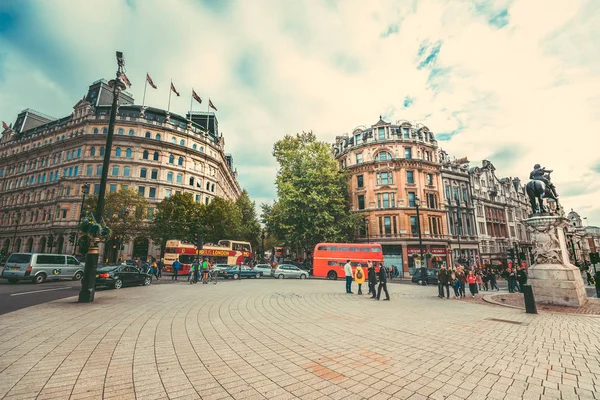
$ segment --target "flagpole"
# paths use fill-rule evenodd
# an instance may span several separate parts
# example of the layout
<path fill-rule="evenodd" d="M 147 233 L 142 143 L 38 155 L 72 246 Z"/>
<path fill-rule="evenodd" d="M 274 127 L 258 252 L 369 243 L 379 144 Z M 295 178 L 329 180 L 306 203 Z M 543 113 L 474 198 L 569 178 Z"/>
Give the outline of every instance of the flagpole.
<path fill-rule="evenodd" d="M 207 127 L 206 125 L 207 135 L 209 132 L 209 111 L 210 99 L 209 97 L 209 102 L 207 104 Z"/>
<path fill-rule="evenodd" d="M 172 88 L 173 87 L 172 82 L 172 78 L 171 80 L 171 85 L 169 89 L 169 93 L 168 108 L 168 114 L 170 111 L 170 104 Z"/>
<path fill-rule="evenodd" d="M 147 73 L 147 77 L 145 81 L 144 92 L 143 97 L 142 108 L 144 107 L 145 103 L 146 90 L 148 82 L 148 75 Z"/>
<path fill-rule="evenodd" d="M 190 106 L 189 119 L 190 121 L 192 120 L 192 116 L 193 100 L 193 90 L 194 90 L 192 87 L 192 92 L 190 102 Z"/>

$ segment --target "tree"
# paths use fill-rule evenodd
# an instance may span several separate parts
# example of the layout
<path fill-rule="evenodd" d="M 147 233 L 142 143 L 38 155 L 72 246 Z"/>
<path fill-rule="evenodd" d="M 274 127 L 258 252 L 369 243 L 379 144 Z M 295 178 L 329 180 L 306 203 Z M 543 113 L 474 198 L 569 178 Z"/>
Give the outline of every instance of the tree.
<path fill-rule="evenodd" d="M 260 225 L 256 214 L 255 203 L 251 201 L 246 190 L 243 190 L 240 197 L 235 202 L 235 204 L 241 214 L 241 222 L 235 239 L 244 240 L 250 242 L 253 248 L 258 248 L 260 233 Z"/>
<path fill-rule="evenodd" d="M 158 204 L 150 230 L 150 235 L 153 241 L 160 243 L 163 250 L 167 240 L 185 240 L 190 242 L 194 241 L 196 232 L 199 232 L 201 221 L 205 213 L 205 205 L 195 202 L 191 193 L 178 193 L 165 199 Z"/>
<path fill-rule="evenodd" d="M 205 209 L 205 213 L 200 220 L 200 228 L 206 243 L 217 243 L 219 240 L 228 238 L 237 240 L 242 222 L 242 214 L 234 202 L 216 196 Z"/>
<path fill-rule="evenodd" d="M 122 242 L 128 242 L 134 237 L 147 234 L 147 224 L 142 223 L 146 218 L 149 205 L 148 200 L 133 190 L 122 189 L 118 191 L 108 193 L 105 198 L 105 205 L 103 218 L 106 224 L 112 231 L 113 236 L 119 237 Z M 85 204 L 86 213 L 91 213 L 95 212 L 98 198 L 95 194 L 86 199 Z"/>
<path fill-rule="evenodd" d="M 348 177 L 345 172 L 340 170 L 331 153 L 330 146 L 323 142 L 318 142 L 313 132 L 304 132 L 295 136 L 287 135 L 281 140 L 275 143 L 273 154 L 280 165 L 276 179 L 278 199 L 272 206 L 263 205 L 263 218 L 269 231 L 288 246 L 299 246 L 309 253 L 318 242 L 342 242 L 351 240 L 359 223 L 360 216 L 350 213 L 349 200 Z"/>

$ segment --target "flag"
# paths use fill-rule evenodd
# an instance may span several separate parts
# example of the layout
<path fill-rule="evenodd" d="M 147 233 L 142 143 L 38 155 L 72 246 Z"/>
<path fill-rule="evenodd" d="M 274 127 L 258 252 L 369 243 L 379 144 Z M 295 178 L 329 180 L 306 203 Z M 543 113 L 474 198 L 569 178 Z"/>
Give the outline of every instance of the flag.
<path fill-rule="evenodd" d="M 150 76 L 149 75 L 148 73 L 147 75 L 147 81 L 151 86 L 152 88 L 157 89 L 157 87 L 154 83 Z"/>
<path fill-rule="evenodd" d="M 198 96 L 194 90 L 192 90 L 192 96 L 197 102 L 201 104 L 202 102 L 201 98 Z"/>
<path fill-rule="evenodd" d="M 171 81 L 171 91 L 173 91 L 179 98 L 180 94 L 176 89 L 172 83 Z"/>
<path fill-rule="evenodd" d="M 2 120 L 2 125 L 3 129 L 7 130 L 10 129 L 8 125 L 3 121 Z"/>
<path fill-rule="evenodd" d="M 131 87 L 132 86 L 129 80 L 125 74 L 123 73 L 121 73 L 121 78 L 124 83 L 129 87 Z"/>
<path fill-rule="evenodd" d="M 209 100 L 209 107 L 210 107 L 216 111 L 217 111 L 217 109 L 214 105 L 210 99 Z"/>

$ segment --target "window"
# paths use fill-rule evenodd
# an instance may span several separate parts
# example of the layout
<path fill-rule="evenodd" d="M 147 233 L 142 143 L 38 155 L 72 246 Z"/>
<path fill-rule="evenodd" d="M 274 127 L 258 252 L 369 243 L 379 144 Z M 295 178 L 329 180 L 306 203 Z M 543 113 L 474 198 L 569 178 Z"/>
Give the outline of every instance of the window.
<path fill-rule="evenodd" d="M 131 158 L 132 156 L 132 151 L 129 147 L 126 151 L 126 153 L 125 157 L 127 158 Z"/>
<path fill-rule="evenodd" d="M 176 144 L 176 138 L 174 137 L 171 138 L 171 143 Z"/>
<path fill-rule="evenodd" d="M 182 139 L 181 139 L 179 144 L 182 146 L 185 146 L 185 141 Z"/>
<path fill-rule="evenodd" d="M 66 154 L 66 160 L 70 160 L 70 152 L 67 151 Z M 43 168 L 43 161 L 42 159 L 41 165 Z"/>
<path fill-rule="evenodd" d="M 411 234 L 415 235 L 418 234 L 417 216 L 410 216 Z"/>
<path fill-rule="evenodd" d="M 131 172 L 131 167 L 129 166 L 125 166 L 123 169 L 123 176 L 125 177 L 129 177 Z"/>
<path fill-rule="evenodd" d="M 92 176 L 93 172 L 93 167 L 92 165 L 88 165 L 86 168 L 86 176 Z"/>
<path fill-rule="evenodd" d="M 426 184 L 430 186 L 433 186 L 433 175 L 431 174 L 427 174 L 426 177 Z"/>
<path fill-rule="evenodd" d="M 174 164 L 174 159 L 175 159 L 174 155 L 170 155 L 169 158 L 169 164 Z"/>
<path fill-rule="evenodd" d="M 155 209 L 153 208 L 148 208 L 147 211 L 147 219 L 152 220 L 154 219 L 154 215 Z"/>
<path fill-rule="evenodd" d="M 94 187 L 94 194 L 97 195 L 99 194 L 100 190 L 100 184 L 95 184 Z"/>
<path fill-rule="evenodd" d="M 382 233 L 386 235 L 390 235 L 392 234 L 391 219 L 389 216 L 385 216 L 384 218 L 383 216 L 383 231 Z"/>
<path fill-rule="evenodd" d="M 147 150 L 144 150 L 143 155 L 143 159 L 146 160 L 148 159 L 149 154 Z"/>
<path fill-rule="evenodd" d="M 172 193 L 172 190 L 170 189 L 166 189 L 165 192 L 165 198 L 167 198 L 171 197 Z"/>
<path fill-rule="evenodd" d="M 412 159 L 412 148 L 406 148 L 404 149 L 405 151 L 405 159 Z"/>
<path fill-rule="evenodd" d="M 393 180 L 393 173 L 391 172 L 381 172 L 376 174 L 376 184 L 379 185 L 389 185 L 394 183 Z"/>
<path fill-rule="evenodd" d="M 390 153 L 386 152 L 379 152 L 375 157 L 375 162 L 382 161 L 391 161 L 392 159 L 392 157 Z"/>
<path fill-rule="evenodd" d="M 194 186 L 194 177 L 190 177 L 189 180 L 189 184 L 190 186 Z"/>
<path fill-rule="evenodd" d="M 408 128 L 404 128 L 402 129 L 403 131 L 403 136 L 405 139 L 409 139 L 410 137 L 410 129 Z"/>
<path fill-rule="evenodd" d="M 155 140 L 161 141 L 159 140 L 161 140 L 161 136 L 160 134 L 156 134 L 155 136 Z"/>
<path fill-rule="evenodd" d="M 195 144 L 192 145 L 193 150 L 196 150 L 197 149 L 197 145 Z"/>
<path fill-rule="evenodd" d="M 100 147 L 99 154 L 100 156 L 104 156 L 105 152 L 105 151 L 104 147 Z"/>
<path fill-rule="evenodd" d="M 112 169 L 112 176 L 118 176 L 119 174 L 120 167 L 118 166 L 113 166 Z"/>
<path fill-rule="evenodd" d="M 424 151 L 423 154 L 424 156 L 424 160 L 429 161 L 431 161 L 431 156 L 429 151 Z"/>
<path fill-rule="evenodd" d="M 145 168 L 141 168 L 140 171 L 140 178 L 146 178 L 147 176 L 147 169 Z"/>
<path fill-rule="evenodd" d="M 183 157 L 179 157 L 178 160 L 178 164 L 179 166 L 183 166 Z"/>
<path fill-rule="evenodd" d="M 180 183 L 180 185 L 183 181 L 183 175 L 181 174 L 177 174 L 176 179 L 176 183 Z"/>
<path fill-rule="evenodd" d="M 73 176 L 78 176 L 78 166 L 76 166 L 75 165 L 74 170 Z"/>
<path fill-rule="evenodd" d="M 108 130 L 106 127 L 102 129 L 102 133 L 105 134 L 109 133 L 108 132 Z"/>
<path fill-rule="evenodd" d="M 117 188 L 117 185 L 115 184 L 110 184 L 109 187 L 109 192 L 111 193 L 116 192 Z"/>
<path fill-rule="evenodd" d="M 364 210 L 365 208 L 365 202 L 364 195 L 359 195 L 358 198 L 358 209 L 360 210 Z"/>
<path fill-rule="evenodd" d="M 358 153 L 357 155 L 356 153 L 356 162 L 357 164 L 361 164 L 363 162 L 362 153 Z"/>
<path fill-rule="evenodd" d="M 129 136 L 134 136 L 135 134 L 134 130 L 132 129 L 130 129 L 128 133 Z"/>
<path fill-rule="evenodd" d="M 385 140 L 386 138 L 385 132 L 385 128 L 383 127 L 379 127 L 378 130 L 378 139 L 381 140 Z"/>
<path fill-rule="evenodd" d="M 102 170 L 103 166 L 102 165 L 98 165 L 96 168 L 96 175 L 98 176 L 102 175 Z"/>
<path fill-rule="evenodd" d="M 149 138 L 147 139 L 151 138 L 151 134 L 148 130 L 145 134 L 145 138 Z"/>
<path fill-rule="evenodd" d="M 438 208 L 436 207 L 437 203 L 436 200 L 436 196 L 433 194 L 428 194 L 426 195 L 427 201 L 427 206 L 430 208 Z"/>
<path fill-rule="evenodd" d="M 167 180 L 168 182 L 172 182 L 173 180 L 173 174 L 172 172 L 168 172 L 167 175 Z"/>
<path fill-rule="evenodd" d="M 393 193 L 379 193 L 377 194 L 378 204 L 378 208 L 386 208 L 395 207 L 395 194 Z"/>
<path fill-rule="evenodd" d="M 159 154 L 158 152 L 154 152 L 153 156 L 153 160 L 156 161 L 160 160 L 159 159 Z"/>
<path fill-rule="evenodd" d="M 118 131 L 118 135 L 122 135 L 124 134 L 124 130 L 123 128 L 119 128 Z"/>
<path fill-rule="evenodd" d="M 414 184 L 414 171 L 407 171 L 407 183 L 410 184 Z"/>
<path fill-rule="evenodd" d="M 197 194 L 196 193 L 195 200 L 196 202 L 200 202 L 201 200 L 201 195 Z"/>
<path fill-rule="evenodd" d="M 158 170 L 153 169 L 151 172 L 151 179 L 155 179 L 154 180 L 158 179 Z"/>
<path fill-rule="evenodd" d="M 145 196 L 145 187 L 143 186 L 139 186 L 138 189 L 138 194 L 143 197 Z"/>
<path fill-rule="evenodd" d="M 69 186 L 67 187 L 66 188 L 66 195 L 69 196 L 71 192 L 71 187 Z"/>
<path fill-rule="evenodd" d="M 483 222 L 479 222 L 478 227 L 479 225 L 479 233 L 483 235 L 486 235 L 486 230 L 485 223 Z"/>
<path fill-rule="evenodd" d="M 445 188 L 445 195 L 446 199 L 450 199 L 450 186 L 446 185 Z"/>
<path fill-rule="evenodd" d="M 77 158 L 81 158 L 81 149 L 78 149 L 77 152 Z"/>
<path fill-rule="evenodd" d="M 355 135 L 355 143 L 356 145 L 360 145 L 362 141 L 362 133 L 360 133 Z"/>
<path fill-rule="evenodd" d="M 357 175 L 357 187 L 359 188 L 363 188 L 364 186 L 364 179 L 363 175 L 359 175 L 358 177 Z"/>
<path fill-rule="evenodd" d="M 98 128 L 94 128 L 93 130 L 93 134 L 98 134 L 99 131 Z"/>
<path fill-rule="evenodd" d="M 459 200 L 459 188 L 457 187 L 453 187 L 452 189 L 453 195 L 453 199 L 457 201 Z"/>
<path fill-rule="evenodd" d="M 121 155 L 121 148 L 119 147 L 117 147 L 115 151 L 115 155 L 116 157 L 120 157 Z"/>
<path fill-rule="evenodd" d="M 408 192 L 408 197 L 409 207 L 416 207 L 416 196 L 414 192 Z"/>
<path fill-rule="evenodd" d="M 62 219 L 66 219 L 67 217 L 67 211 L 69 210 L 63 209 L 62 212 Z"/>
<path fill-rule="evenodd" d="M 156 188 L 150 188 L 149 191 L 149 198 L 155 198 L 156 196 Z"/>

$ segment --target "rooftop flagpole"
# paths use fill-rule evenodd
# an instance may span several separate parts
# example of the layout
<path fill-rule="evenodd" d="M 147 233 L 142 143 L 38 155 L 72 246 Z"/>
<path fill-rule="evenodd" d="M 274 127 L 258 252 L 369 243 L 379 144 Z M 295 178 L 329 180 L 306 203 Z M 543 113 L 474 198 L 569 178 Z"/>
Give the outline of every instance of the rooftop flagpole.
<path fill-rule="evenodd" d="M 142 108 L 143 108 L 145 104 L 145 100 L 146 92 L 148 81 L 148 74 L 147 72 L 147 76 L 145 80 L 144 90 L 143 97 Z"/>
<path fill-rule="evenodd" d="M 168 108 L 168 113 L 170 112 L 170 108 L 171 94 L 173 86 L 172 82 L 172 78 L 171 80 L 171 85 L 169 89 L 169 93 Z"/>

